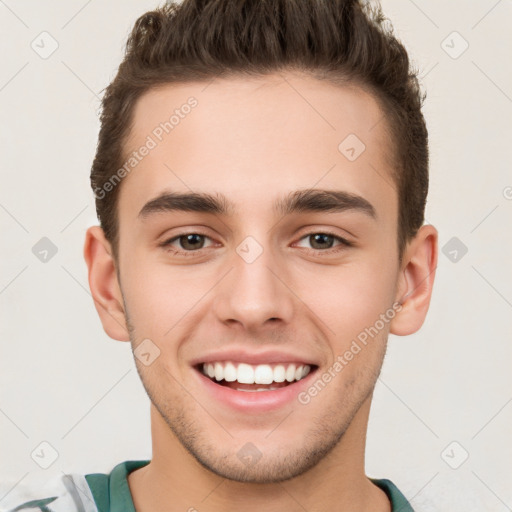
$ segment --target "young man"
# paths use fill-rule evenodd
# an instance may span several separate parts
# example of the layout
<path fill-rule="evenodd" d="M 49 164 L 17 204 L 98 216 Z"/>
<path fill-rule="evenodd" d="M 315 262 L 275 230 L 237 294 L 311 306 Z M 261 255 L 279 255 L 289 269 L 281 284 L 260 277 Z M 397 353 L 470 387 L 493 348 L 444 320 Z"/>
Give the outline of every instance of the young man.
<path fill-rule="evenodd" d="M 413 510 L 393 482 L 364 475 L 365 438 L 373 390 L 382 365 L 389 333 L 406 336 L 419 330 L 428 311 L 437 261 L 437 231 L 423 222 L 428 183 L 428 145 L 420 91 L 404 48 L 384 26 L 382 13 L 360 2 L 343 0 L 204 1 L 186 0 L 143 15 L 136 23 L 128 42 L 126 56 L 104 97 L 101 130 L 91 176 L 101 226 L 88 229 L 85 246 L 90 288 L 104 329 L 113 339 L 131 342 L 139 375 L 151 401 L 152 460 L 121 462 L 109 475 L 96 473 L 74 478 L 76 510 L 123 511 L 308 511 L 381 512 Z M 59 511 L 64 502 L 72 510 L 70 492 L 30 506 Z"/>

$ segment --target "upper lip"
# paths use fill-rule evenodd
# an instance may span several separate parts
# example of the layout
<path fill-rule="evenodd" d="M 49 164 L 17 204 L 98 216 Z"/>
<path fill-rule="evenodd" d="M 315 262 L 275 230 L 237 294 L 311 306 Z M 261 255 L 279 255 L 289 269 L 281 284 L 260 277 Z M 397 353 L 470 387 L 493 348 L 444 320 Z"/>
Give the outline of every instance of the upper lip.
<path fill-rule="evenodd" d="M 307 356 L 303 356 L 296 353 L 287 353 L 282 351 L 270 350 L 272 351 L 250 352 L 239 349 L 227 349 L 222 351 L 206 354 L 192 360 L 190 365 L 195 366 L 204 363 L 209 363 L 225 361 L 229 361 L 241 363 L 246 363 L 254 365 L 263 364 L 286 363 L 294 363 L 307 364 L 311 366 L 319 366 L 313 359 Z"/>

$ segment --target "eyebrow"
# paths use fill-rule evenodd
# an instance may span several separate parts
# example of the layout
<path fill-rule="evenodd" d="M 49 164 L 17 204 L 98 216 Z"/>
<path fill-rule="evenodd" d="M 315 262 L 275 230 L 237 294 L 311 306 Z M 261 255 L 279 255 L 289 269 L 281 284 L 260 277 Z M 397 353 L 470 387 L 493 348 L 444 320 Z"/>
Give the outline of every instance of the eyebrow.
<path fill-rule="evenodd" d="M 348 211 L 360 212 L 375 220 L 377 216 L 374 206 L 367 200 L 361 196 L 341 190 L 304 189 L 292 192 L 283 198 L 279 198 L 274 204 L 274 213 L 284 216 L 294 213 L 309 212 L 325 212 L 332 213 Z M 165 192 L 157 197 L 147 202 L 139 212 L 139 218 L 143 219 L 155 213 L 181 211 L 207 213 L 226 216 L 234 216 L 237 212 L 236 205 L 220 193 L 213 194 L 192 192 L 188 193 Z"/>

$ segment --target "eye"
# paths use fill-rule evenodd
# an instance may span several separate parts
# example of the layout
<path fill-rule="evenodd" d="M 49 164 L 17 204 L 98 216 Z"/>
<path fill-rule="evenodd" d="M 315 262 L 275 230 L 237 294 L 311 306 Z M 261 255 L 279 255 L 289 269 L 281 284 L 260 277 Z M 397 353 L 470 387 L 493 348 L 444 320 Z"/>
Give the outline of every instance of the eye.
<path fill-rule="evenodd" d="M 184 254 L 198 251 L 204 248 L 205 239 L 211 239 L 207 236 L 199 233 L 182 233 L 162 243 L 161 246 L 177 254 Z M 179 244 L 177 248 L 175 244 Z"/>
<path fill-rule="evenodd" d="M 306 249 L 314 251 L 329 252 L 327 253 L 336 252 L 342 250 L 346 247 L 352 246 L 353 244 L 344 238 L 338 236 L 332 233 L 324 232 L 318 232 L 314 233 L 310 233 L 300 239 L 302 240 L 306 239 L 311 245 L 312 249 L 306 247 Z M 333 248 L 333 245 L 335 241 L 339 242 L 338 246 Z"/>

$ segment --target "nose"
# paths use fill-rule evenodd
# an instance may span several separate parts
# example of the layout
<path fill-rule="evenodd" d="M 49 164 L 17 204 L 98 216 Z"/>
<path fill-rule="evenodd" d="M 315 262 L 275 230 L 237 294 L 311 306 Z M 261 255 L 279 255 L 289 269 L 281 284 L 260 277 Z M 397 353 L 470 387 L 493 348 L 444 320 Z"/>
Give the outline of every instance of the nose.
<path fill-rule="evenodd" d="M 257 245 L 253 242 L 244 247 L 242 243 L 233 254 L 230 263 L 231 270 L 219 284 L 214 302 L 214 313 L 220 321 L 226 324 L 238 324 L 248 331 L 256 331 L 267 326 L 276 326 L 280 323 L 287 324 L 291 322 L 294 305 L 294 295 L 287 283 L 287 274 L 284 263 L 273 251 L 261 245 Z"/>

